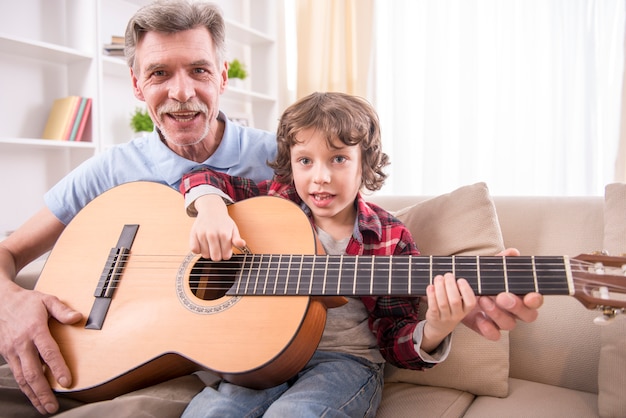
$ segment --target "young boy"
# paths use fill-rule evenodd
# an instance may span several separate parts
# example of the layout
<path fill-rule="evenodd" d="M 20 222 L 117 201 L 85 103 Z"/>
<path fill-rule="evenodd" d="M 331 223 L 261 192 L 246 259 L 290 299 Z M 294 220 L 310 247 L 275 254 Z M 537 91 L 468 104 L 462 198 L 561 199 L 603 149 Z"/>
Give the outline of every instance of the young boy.
<path fill-rule="evenodd" d="M 225 200 L 232 202 L 259 195 L 272 195 L 287 198 L 299 204 L 309 217 L 327 254 L 374 255 L 419 255 L 418 251 L 407 228 L 382 208 L 365 202 L 360 193 L 363 188 L 374 191 L 381 187 L 386 176 L 382 170 L 388 163 L 387 155 L 382 152 L 378 119 L 375 111 L 364 99 L 340 93 L 314 93 L 300 100 L 286 110 L 280 120 L 277 134 L 278 152 L 276 160 L 268 164 L 276 171 L 274 180 L 259 183 L 206 169 L 193 172 L 183 178 L 181 191 L 185 194 L 189 213 L 198 215 L 192 230 L 191 247 L 193 251 L 213 260 L 230 259 L 233 246 L 244 247 L 245 243 L 226 209 Z M 386 360 L 400 367 L 415 369 L 429 368 L 446 358 L 449 348 L 449 336 L 453 329 L 476 306 L 476 298 L 467 281 L 447 275 L 436 277 L 427 290 L 428 308 L 425 321 L 418 321 L 417 299 L 387 296 L 352 298 L 343 306 L 328 310 L 326 327 L 315 355 L 299 374 L 284 384 L 265 390 L 251 390 L 222 381 L 217 389 L 207 388 L 192 400 L 183 416 L 312 416 L 375 416 L 381 398 L 383 379 L 383 364 Z"/>

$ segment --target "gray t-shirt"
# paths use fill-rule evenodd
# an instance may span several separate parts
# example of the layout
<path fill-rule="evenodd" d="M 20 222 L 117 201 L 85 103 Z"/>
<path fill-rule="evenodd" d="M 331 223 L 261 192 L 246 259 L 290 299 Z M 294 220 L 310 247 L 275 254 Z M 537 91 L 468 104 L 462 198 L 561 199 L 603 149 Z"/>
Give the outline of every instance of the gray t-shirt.
<path fill-rule="evenodd" d="M 378 348 L 376 337 L 370 329 L 368 323 L 369 314 L 365 306 L 359 298 L 348 298 L 348 303 L 336 308 L 328 309 L 326 325 L 318 349 L 322 350 L 346 353 L 364 358 L 374 363 L 384 363 L 385 361 Z M 420 357 L 426 362 L 437 363 L 444 361 L 447 357 L 451 346 L 451 336 L 446 337 L 436 350 L 429 354 L 420 349 L 425 321 L 421 321 L 414 330 L 413 339 L 416 350 L 420 353 Z M 330 255 L 340 255 L 345 253 L 350 238 L 336 241 L 324 231 L 317 228 L 318 237 L 326 253 Z"/>

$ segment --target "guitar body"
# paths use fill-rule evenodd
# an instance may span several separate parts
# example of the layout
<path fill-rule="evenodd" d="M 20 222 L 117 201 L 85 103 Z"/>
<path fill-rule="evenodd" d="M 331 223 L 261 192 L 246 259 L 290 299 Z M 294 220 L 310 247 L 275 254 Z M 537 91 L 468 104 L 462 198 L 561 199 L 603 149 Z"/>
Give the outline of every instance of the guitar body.
<path fill-rule="evenodd" d="M 166 186 L 154 183 L 136 182 L 119 186 L 101 195 L 84 208 L 66 228 L 51 252 L 36 286 L 36 290 L 58 296 L 63 302 L 85 315 L 79 324 L 68 326 L 51 319 L 50 328 L 72 373 L 72 388 L 62 388 L 49 376 L 50 385 L 57 391 L 85 401 L 108 399 L 126 392 L 198 370 L 210 370 L 232 382 L 256 388 L 268 387 L 281 383 L 299 371 L 311 357 L 321 337 L 325 322 L 325 305 L 318 300 L 305 296 L 254 296 L 232 297 L 223 295 L 207 299 L 196 296 L 190 284 L 194 263 L 200 258 L 189 253 L 189 233 L 193 220 L 185 214 L 182 195 Z M 230 213 L 252 253 L 279 253 L 314 254 L 317 247 L 312 227 L 303 212 L 292 203 L 276 197 L 260 197 L 240 202 L 230 207 Z M 86 329 L 85 324 L 94 303 L 94 292 L 103 273 L 111 248 L 116 246 L 124 225 L 139 225 L 101 329 Z"/>
<path fill-rule="evenodd" d="M 185 214 L 183 198 L 177 191 L 158 183 L 136 182 L 112 188 L 89 203 L 65 229 L 48 258 L 35 289 L 53 295 L 83 315 L 83 320 L 75 325 L 63 325 L 52 319 L 49 327 L 72 373 L 72 388 L 61 388 L 48 372 L 49 383 L 54 390 L 84 401 L 104 400 L 198 370 L 209 370 L 234 383 L 253 388 L 271 387 L 286 381 L 303 368 L 315 351 L 324 330 L 327 309 L 345 303 L 343 296 L 397 295 L 414 297 L 423 294 L 433 275 L 450 271 L 469 280 L 476 294 L 494 295 L 507 290 L 521 295 L 535 290 L 545 294 L 574 295 L 589 308 L 601 307 L 606 318 L 626 311 L 623 270 L 626 260 L 620 257 L 580 256 L 572 264 L 568 257 L 384 256 L 320 256 L 321 249 L 307 216 L 293 203 L 277 197 L 255 197 L 228 207 L 251 254 L 237 255 L 227 262 L 211 262 L 189 253 L 189 234 L 194 220 Z M 600 264 L 617 270 L 616 274 L 590 272 Z"/>

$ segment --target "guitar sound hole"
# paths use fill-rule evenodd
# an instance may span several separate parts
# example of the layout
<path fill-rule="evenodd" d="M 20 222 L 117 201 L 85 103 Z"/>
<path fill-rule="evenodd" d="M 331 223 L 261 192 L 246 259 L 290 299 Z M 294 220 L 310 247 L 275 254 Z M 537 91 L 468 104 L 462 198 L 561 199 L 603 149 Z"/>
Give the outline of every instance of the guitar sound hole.
<path fill-rule="evenodd" d="M 239 261 L 231 260 L 215 262 L 209 259 L 199 258 L 196 262 L 191 270 L 189 281 L 190 288 L 193 294 L 200 299 L 205 300 L 215 300 L 225 296 L 226 292 L 232 287 L 239 272 L 241 267 Z"/>

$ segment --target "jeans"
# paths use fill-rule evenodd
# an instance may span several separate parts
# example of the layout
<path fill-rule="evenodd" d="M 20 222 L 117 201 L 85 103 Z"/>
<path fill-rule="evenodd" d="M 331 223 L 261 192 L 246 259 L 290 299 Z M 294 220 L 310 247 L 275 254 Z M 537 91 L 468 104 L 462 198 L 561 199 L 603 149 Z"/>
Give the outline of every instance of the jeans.
<path fill-rule="evenodd" d="M 265 390 L 254 390 L 222 381 L 217 389 L 208 387 L 194 397 L 182 415 L 183 418 L 218 417 L 274 417 L 278 418 L 295 417 L 374 417 L 381 401 L 383 380 L 383 369 L 382 365 L 372 363 L 364 359 L 346 354 L 317 351 L 302 371 L 286 383 Z"/>

